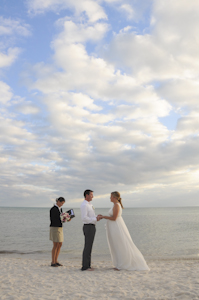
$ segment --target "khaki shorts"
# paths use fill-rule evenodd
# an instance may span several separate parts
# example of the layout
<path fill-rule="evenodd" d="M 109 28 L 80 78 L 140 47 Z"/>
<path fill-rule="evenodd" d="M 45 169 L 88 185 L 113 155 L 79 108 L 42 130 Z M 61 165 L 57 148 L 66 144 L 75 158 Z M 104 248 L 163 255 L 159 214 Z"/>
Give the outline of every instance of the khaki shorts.
<path fill-rule="evenodd" d="M 63 228 L 64 227 L 50 227 L 50 240 L 54 242 L 62 242 L 64 241 Z"/>

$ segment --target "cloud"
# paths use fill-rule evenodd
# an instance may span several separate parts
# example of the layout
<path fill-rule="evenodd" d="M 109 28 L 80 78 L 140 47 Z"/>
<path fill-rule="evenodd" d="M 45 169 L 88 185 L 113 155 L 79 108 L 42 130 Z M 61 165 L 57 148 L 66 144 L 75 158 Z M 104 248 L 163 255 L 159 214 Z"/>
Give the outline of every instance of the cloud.
<path fill-rule="evenodd" d="M 138 34 L 134 32 L 121 32 L 114 37 L 109 46 L 106 46 L 106 59 L 112 62 L 117 66 L 126 70 L 144 82 L 148 82 L 154 80 L 166 80 L 172 78 L 176 79 L 197 76 L 198 46 L 198 19 L 196 20 L 197 13 L 199 8 L 197 2 L 188 4 L 184 1 L 176 1 L 174 5 L 172 1 L 165 2 L 163 1 L 154 1 L 153 10 L 151 16 L 152 23 L 151 21 L 150 33 L 142 34 Z"/>
<path fill-rule="evenodd" d="M 181 135 L 182 137 L 189 136 L 198 136 L 199 134 L 199 113 L 197 112 L 193 112 L 186 116 L 182 117 L 178 120 L 177 125 L 176 131 L 176 135 Z"/>
<path fill-rule="evenodd" d="M 28 101 L 24 99 L 23 101 L 23 99 L 19 100 L 17 98 L 16 104 L 12 103 L 12 107 L 16 110 L 15 111 L 21 114 L 27 115 L 38 114 L 40 110 L 39 109 L 38 107 L 34 105 L 31 101 Z"/>
<path fill-rule="evenodd" d="M 1 81 L 0 82 L 0 103 L 5 104 L 10 100 L 11 100 L 12 96 L 11 88 L 5 83 Z"/>
<path fill-rule="evenodd" d="M 170 0 L 166 3 L 162 0 L 154 0 L 153 18 L 152 16 L 155 34 L 157 34 L 161 40 L 165 42 L 166 44 L 174 49 L 179 50 L 177 46 L 184 44 L 185 49 L 181 49 L 181 53 L 187 50 L 187 48 L 191 49 L 194 45 L 194 40 L 198 34 L 198 26 L 199 21 L 197 17 L 199 10 L 199 6 L 198 1 L 192 0 L 188 2 L 184 0 L 179 2 L 179 0 L 174 3 Z M 189 46 L 184 43 L 186 40 L 192 41 Z"/>
<path fill-rule="evenodd" d="M 160 47 L 158 41 L 152 36 L 148 34 L 144 35 L 137 35 L 134 33 L 130 33 L 122 32 L 116 36 L 110 44 L 104 53 L 106 60 L 110 61 L 115 64 L 119 68 L 123 68 L 129 73 L 130 71 L 132 75 L 144 83 L 145 82 L 149 82 L 157 80 L 162 80 L 170 78 L 175 78 L 184 72 L 183 66 L 169 53 L 168 53 L 164 47 Z"/>
<path fill-rule="evenodd" d="M 22 20 L 16 20 L 9 18 L 3 18 L 1 15 L 0 17 L 0 35 L 2 36 L 6 35 L 7 36 L 13 35 L 15 34 L 24 36 L 28 36 L 31 34 L 30 27 L 27 23 L 26 25 Z"/>
<path fill-rule="evenodd" d="M 75 12 L 75 16 L 78 17 L 82 15 L 85 12 L 90 22 L 95 22 L 101 19 L 106 19 L 107 17 L 103 9 L 96 1 L 90 0 L 84 0 L 80 1 L 76 0 L 40 0 L 42 1 L 36 0 L 27 0 L 27 4 L 29 9 L 29 12 L 34 14 L 43 13 L 50 10 L 57 12 L 64 9 L 71 9 Z"/>
<path fill-rule="evenodd" d="M 95 23 L 94 25 L 82 24 L 77 24 L 72 21 L 69 21 L 67 17 L 63 19 L 59 19 L 56 24 L 61 28 L 63 28 L 63 29 L 52 45 L 57 45 L 57 44 L 61 45 L 73 43 L 84 43 L 90 41 L 93 43 L 102 39 L 106 33 L 108 31 L 109 27 L 106 23 Z"/>
<path fill-rule="evenodd" d="M 187 107 L 192 110 L 192 109 L 196 109 L 197 106 L 198 108 L 198 100 L 199 86 L 197 77 L 193 78 L 172 79 L 162 83 L 157 90 L 160 97 L 164 96 L 171 103 L 176 107 Z"/>
<path fill-rule="evenodd" d="M 135 14 L 133 9 L 131 5 L 127 4 L 122 4 L 119 9 L 123 11 L 124 11 L 124 12 L 129 20 L 133 19 Z"/>
<path fill-rule="evenodd" d="M 0 68 L 7 67 L 11 66 L 16 60 L 20 53 L 21 53 L 21 49 L 18 47 L 13 47 L 13 44 L 15 44 L 17 39 L 17 37 L 22 36 L 26 37 L 31 35 L 30 28 L 30 26 L 22 21 L 23 20 L 16 20 L 9 18 L 3 18 L 1 15 L 0 20 L 0 34 L 1 38 L 0 47 Z"/>
<path fill-rule="evenodd" d="M 1 52 L 0 53 L 0 68 L 5 67 L 9 67 L 17 58 L 20 52 L 21 52 L 19 48 L 15 47 L 16 48 L 10 48 L 8 49 L 6 54 Z"/>

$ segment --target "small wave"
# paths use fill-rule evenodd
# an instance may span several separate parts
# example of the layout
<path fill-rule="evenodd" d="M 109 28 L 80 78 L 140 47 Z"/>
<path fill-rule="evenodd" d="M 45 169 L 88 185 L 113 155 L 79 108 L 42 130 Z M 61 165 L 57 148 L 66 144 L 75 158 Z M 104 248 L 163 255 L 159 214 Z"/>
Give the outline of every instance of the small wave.
<path fill-rule="evenodd" d="M 32 251 L 30 252 L 26 251 L 28 252 L 23 252 L 15 250 L 10 251 L 6 250 L 2 250 L 1 252 L 0 250 L 0 254 L 22 254 L 20 255 L 29 254 L 39 254 L 46 253 L 43 251 Z"/>
<path fill-rule="evenodd" d="M 146 257 L 144 258 L 148 261 L 152 261 L 151 262 L 153 261 L 155 262 L 157 261 L 162 262 L 160 261 L 165 262 L 167 262 L 180 261 L 178 262 L 183 261 L 199 261 L 199 257 L 193 256 L 189 256 L 185 257 L 155 257 L 157 258 L 149 257 L 148 258 Z"/>

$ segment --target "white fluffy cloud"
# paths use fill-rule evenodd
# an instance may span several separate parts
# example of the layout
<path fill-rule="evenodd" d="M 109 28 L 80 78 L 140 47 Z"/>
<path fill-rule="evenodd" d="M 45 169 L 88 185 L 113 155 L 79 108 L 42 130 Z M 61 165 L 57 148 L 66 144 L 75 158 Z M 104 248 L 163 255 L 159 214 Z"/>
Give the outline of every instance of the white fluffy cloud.
<path fill-rule="evenodd" d="M 151 17 L 151 25 L 150 32 L 142 35 L 134 32 L 130 33 L 122 32 L 114 37 L 107 51 L 106 57 L 115 63 L 116 66 L 130 68 L 135 76 L 146 82 L 149 81 L 163 79 L 194 77 L 198 74 L 198 38 L 198 18 L 197 18 L 199 7 L 198 1 L 189 3 L 185 1 L 175 1 L 175 4 L 171 1 L 154 1 L 153 9 Z"/>
<path fill-rule="evenodd" d="M 93 25 L 84 24 L 84 23 L 77 24 L 67 18 L 65 19 L 60 19 L 56 24 L 62 28 L 60 29 L 64 28 L 63 29 L 56 40 L 54 42 L 55 46 L 74 43 L 84 43 L 90 41 L 93 43 L 102 39 L 107 31 L 109 26 L 105 23 L 96 23 Z"/>

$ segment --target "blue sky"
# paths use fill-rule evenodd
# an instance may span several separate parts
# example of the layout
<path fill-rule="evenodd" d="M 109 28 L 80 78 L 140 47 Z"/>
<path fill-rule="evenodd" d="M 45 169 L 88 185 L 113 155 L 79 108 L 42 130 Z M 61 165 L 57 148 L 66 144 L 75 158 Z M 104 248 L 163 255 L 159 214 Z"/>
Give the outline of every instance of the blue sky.
<path fill-rule="evenodd" d="M 84 189 L 90 188 L 94 190 L 95 207 L 110 207 L 109 194 L 116 189 L 120 192 L 126 207 L 187 206 L 198 206 L 198 189 L 199 167 L 198 153 L 199 113 L 198 96 L 199 92 L 198 68 L 199 1 L 143 0 L 139 1 L 121 0 L 48 0 L 0 1 L 0 99 L 1 145 L 0 149 L 1 179 L 0 206 L 51 206 L 57 196 L 64 196 L 69 207 L 79 207 Z"/>

